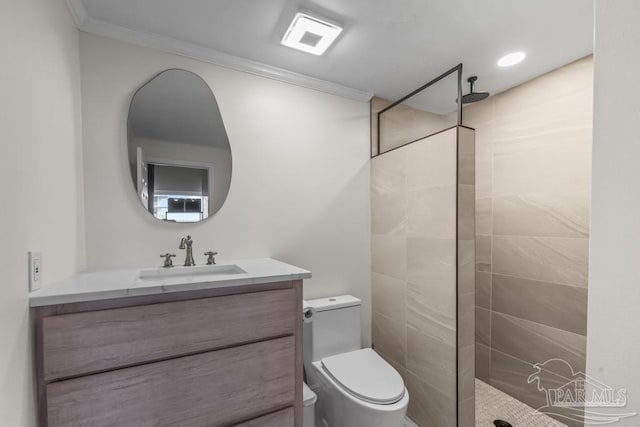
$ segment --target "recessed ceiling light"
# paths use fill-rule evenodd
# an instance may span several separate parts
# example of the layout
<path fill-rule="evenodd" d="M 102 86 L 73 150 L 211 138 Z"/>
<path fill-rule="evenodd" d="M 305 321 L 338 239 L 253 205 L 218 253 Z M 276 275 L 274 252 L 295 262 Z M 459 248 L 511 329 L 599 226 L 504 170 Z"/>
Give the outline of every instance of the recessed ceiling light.
<path fill-rule="evenodd" d="M 522 52 L 515 52 L 506 55 L 499 59 L 497 64 L 501 67 L 509 67 L 517 64 L 523 61 L 526 57 L 526 53 Z"/>
<path fill-rule="evenodd" d="M 282 45 L 286 46 L 319 56 L 323 54 L 343 30 L 340 26 L 312 16 L 299 12 L 294 16 L 293 20 L 281 41 Z"/>

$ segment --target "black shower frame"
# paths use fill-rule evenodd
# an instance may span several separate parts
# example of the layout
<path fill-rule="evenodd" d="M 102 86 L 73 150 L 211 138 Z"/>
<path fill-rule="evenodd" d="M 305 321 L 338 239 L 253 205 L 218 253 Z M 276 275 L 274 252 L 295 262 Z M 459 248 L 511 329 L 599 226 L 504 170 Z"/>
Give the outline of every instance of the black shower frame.
<path fill-rule="evenodd" d="M 462 103 L 457 101 L 462 99 L 462 82 L 463 64 L 459 62 L 459 64 L 443 73 L 432 80 L 384 108 L 377 113 L 377 131 L 376 152 L 375 154 L 371 153 L 371 158 L 384 154 L 381 150 L 380 139 L 380 118 L 383 113 L 393 108 L 426 89 L 432 86 L 452 74 L 457 72 L 457 96 L 456 100 L 457 104 L 457 122 L 456 126 L 462 126 L 462 115 L 463 111 L 462 107 Z M 416 141 L 410 141 L 408 142 L 392 149 L 395 149 L 401 147 Z M 432 135 L 427 135 L 425 136 L 418 139 L 421 139 Z M 384 152 L 391 151 L 392 150 L 388 150 Z"/>

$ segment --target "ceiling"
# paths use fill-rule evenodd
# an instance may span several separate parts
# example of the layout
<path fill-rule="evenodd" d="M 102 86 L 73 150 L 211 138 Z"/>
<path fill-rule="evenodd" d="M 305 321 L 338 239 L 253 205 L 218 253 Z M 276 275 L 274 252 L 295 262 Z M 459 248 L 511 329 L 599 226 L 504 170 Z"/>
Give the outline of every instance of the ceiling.
<path fill-rule="evenodd" d="M 81 30 L 192 57 L 225 66 L 364 101 L 372 95 L 394 100 L 401 97 L 459 63 L 464 64 L 464 78 L 478 74 L 477 90 L 498 93 L 592 53 L 593 39 L 593 2 L 582 0 L 319 0 L 312 1 L 286 0 L 67 0 Z M 345 29 L 335 44 L 320 58 L 282 46 L 279 42 L 293 15 L 302 8 L 343 24 Z M 503 70 L 495 64 L 501 56 L 512 51 L 525 51 L 528 55 L 524 63 Z"/>

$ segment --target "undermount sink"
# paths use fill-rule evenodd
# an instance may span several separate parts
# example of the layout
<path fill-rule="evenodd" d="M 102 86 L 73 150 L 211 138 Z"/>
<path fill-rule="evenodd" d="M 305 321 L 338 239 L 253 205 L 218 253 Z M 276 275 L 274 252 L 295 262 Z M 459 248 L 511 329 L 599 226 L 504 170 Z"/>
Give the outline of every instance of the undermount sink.
<path fill-rule="evenodd" d="M 182 277 L 190 281 L 196 278 L 204 278 L 204 276 L 216 276 L 240 274 L 246 274 L 246 271 L 234 264 L 229 264 L 225 265 L 208 265 L 184 267 L 161 268 L 163 267 L 141 270 L 138 276 L 138 280 L 143 281 L 155 281 L 163 279 L 168 279 Z"/>

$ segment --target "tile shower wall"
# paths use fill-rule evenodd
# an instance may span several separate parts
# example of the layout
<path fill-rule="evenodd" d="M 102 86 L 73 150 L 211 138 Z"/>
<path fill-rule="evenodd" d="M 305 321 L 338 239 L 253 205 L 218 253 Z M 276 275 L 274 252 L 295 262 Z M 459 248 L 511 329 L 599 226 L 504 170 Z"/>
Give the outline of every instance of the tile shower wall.
<path fill-rule="evenodd" d="M 545 396 L 526 380 L 534 371 L 533 364 L 560 357 L 570 363 L 576 373 L 585 369 L 590 181 L 593 83 L 592 58 L 587 57 L 482 102 L 465 108 L 463 123 L 476 129 L 477 146 L 476 167 L 476 334 L 476 377 L 534 407 L 545 404 Z M 567 374 L 557 371 L 557 384 L 562 384 Z"/>
<path fill-rule="evenodd" d="M 474 197 L 473 131 L 454 128 L 387 153 L 372 160 L 372 280 L 373 300 L 372 339 L 375 350 L 400 372 L 410 393 L 409 416 L 421 425 L 455 425 L 457 395 L 459 395 L 465 418 L 460 425 L 473 425 L 474 396 L 473 335 L 473 316 L 466 316 L 466 328 L 460 328 L 459 347 L 460 382 L 456 391 L 456 264 L 459 277 L 460 313 L 473 314 L 474 286 L 473 202 Z M 457 144 L 460 151 L 461 166 L 456 166 Z M 456 222 L 456 207 L 465 214 Z"/>

